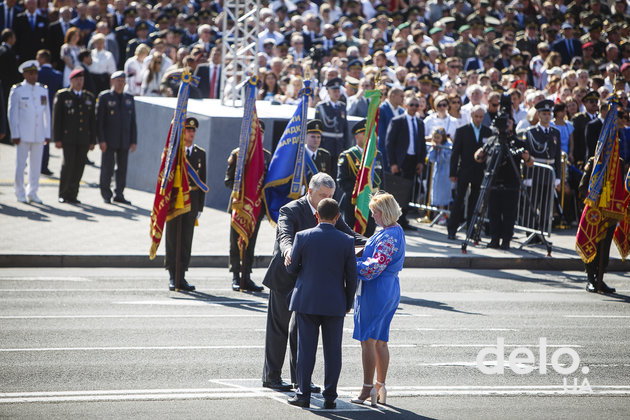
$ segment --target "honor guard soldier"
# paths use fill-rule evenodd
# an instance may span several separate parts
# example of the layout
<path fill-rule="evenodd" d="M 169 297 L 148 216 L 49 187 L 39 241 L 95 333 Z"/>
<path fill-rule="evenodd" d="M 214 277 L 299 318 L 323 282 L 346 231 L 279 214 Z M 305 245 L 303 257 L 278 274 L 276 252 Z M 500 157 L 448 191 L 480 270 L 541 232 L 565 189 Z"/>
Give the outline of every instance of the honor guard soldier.
<path fill-rule="evenodd" d="M 240 276 L 242 272 L 245 276 L 245 290 L 255 292 L 261 292 L 264 288 L 252 281 L 250 275 L 251 275 L 254 258 L 254 253 L 257 236 L 260 225 L 265 213 L 263 208 L 260 213 L 253 234 L 249 239 L 248 245 L 243 254 L 242 262 L 238 245 L 239 234 L 230 223 L 230 241 L 229 264 L 229 271 L 233 273 L 232 288 L 233 291 L 240 291 Z M 238 160 L 239 147 L 237 147 L 231 153 L 227 161 L 228 164 L 224 181 L 226 187 L 232 190 L 234 184 L 237 160 Z M 263 148 L 264 158 L 265 176 L 272 156 L 271 152 Z M 259 120 L 261 131 L 264 138 L 265 125 L 263 121 Z M 231 199 L 227 210 L 231 214 L 232 212 Z"/>
<path fill-rule="evenodd" d="M 536 158 L 536 162 L 547 164 L 554 168 L 556 177 L 556 186 L 559 185 L 561 173 L 561 151 L 560 132 L 557 128 L 550 126 L 551 117 L 553 106 L 553 101 L 549 100 L 544 100 L 539 102 L 535 105 L 539 118 L 539 122 L 536 126 L 528 128 L 525 134 L 525 141 L 527 150 L 529 150 L 532 157 Z"/>
<path fill-rule="evenodd" d="M 321 146 L 329 152 L 333 159 L 338 159 L 340 153 L 348 148 L 352 145 L 347 134 L 347 116 L 345 106 L 340 100 L 343 82 L 341 78 L 333 78 L 326 85 L 328 92 L 329 100 L 318 104 L 316 108 L 315 118 L 322 121 L 323 125 Z M 331 174 L 335 179 L 336 166 Z"/>
<path fill-rule="evenodd" d="M 55 147 L 63 149 L 63 161 L 61 170 L 59 190 L 59 203 L 79 204 L 78 196 L 79 186 L 87 159 L 88 150 L 93 150 L 96 143 L 95 103 L 96 103 L 94 95 L 83 88 L 84 82 L 84 71 L 82 67 L 77 67 L 70 74 L 70 87 L 58 91 L 53 104 L 52 130 Z"/>
<path fill-rule="evenodd" d="M 321 120 L 315 119 L 307 122 L 307 130 L 305 138 L 305 151 L 314 163 L 318 172 L 323 172 L 332 176 L 335 171 L 332 157 L 329 151 L 324 148 L 320 147 L 322 136 L 323 124 Z M 307 174 L 306 183 L 307 185 L 314 174 L 307 166 L 306 168 Z"/>
<path fill-rule="evenodd" d="M 352 202 L 352 196 L 358 173 L 360 167 L 362 162 L 363 151 L 366 143 L 366 120 L 364 119 L 353 125 L 352 132 L 357 144 L 341 153 L 338 160 L 337 180 L 337 184 L 343 193 L 342 198 L 340 203 L 340 207 L 344 220 L 349 227 L 354 228 L 355 222 L 355 206 Z M 377 191 L 383 188 L 383 172 L 382 155 L 378 150 L 374 163 L 374 168 L 372 182 L 372 191 Z M 368 223 L 364 236 L 369 237 L 375 232 L 376 224 L 370 211 Z"/>
<path fill-rule="evenodd" d="M 119 69 L 123 69 L 126 59 L 126 48 L 129 42 L 135 37 L 136 33 L 135 27 L 136 9 L 134 8 L 128 7 L 123 11 L 124 20 L 124 24 L 115 28 L 115 36 L 119 49 L 118 65 Z"/>
<path fill-rule="evenodd" d="M 574 126 L 573 139 L 574 146 L 572 155 L 574 162 L 580 169 L 583 168 L 586 162 L 587 150 L 587 144 L 585 136 L 587 124 L 597 118 L 599 106 L 599 95 L 596 91 L 592 90 L 587 92 L 582 99 L 585 110 L 586 111 L 578 113 L 574 116 L 572 121 Z"/>
<path fill-rule="evenodd" d="M 166 243 L 165 266 L 169 272 L 170 278 L 169 290 L 175 290 L 177 262 L 179 259 L 180 275 L 180 282 L 179 289 L 192 292 L 196 288 L 185 280 L 184 275 L 190 264 L 191 248 L 195 224 L 204 208 L 205 194 L 187 174 L 190 190 L 190 202 L 191 208 L 189 212 L 180 215 L 166 222 Z M 191 117 L 186 119 L 185 126 L 185 135 L 184 139 L 186 159 L 197 174 L 200 180 L 205 184 L 206 180 L 206 154 L 205 150 L 193 144 L 196 132 L 199 126 L 199 121 L 195 118 Z M 181 239 L 179 256 L 177 252 L 178 224 L 181 224 Z"/>
<path fill-rule="evenodd" d="M 24 203 L 28 201 L 41 204 L 41 200 L 37 194 L 42 161 L 43 148 L 50 140 L 51 120 L 47 87 L 37 82 L 38 76 L 38 63 L 34 60 L 28 60 L 18 67 L 24 78 L 23 82 L 15 85 L 10 90 L 8 106 L 8 117 L 12 141 L 16 146 L 16 153 L 15 192 L 17 200 Z M 24 186 L 24 173 L 28 157 L 29 161 L 29 182 L 26 192 Z"/>
<path fill-rule="evenodd" d="M 134 96 L 123 92 L 125 85 L 125 72 L 116 70 L 110 77 L 111 89 L 101 92 L 98 98 L 96 106 L 97 136 L 102 155 L 101 169 L 99 185 L 102 197 L 105 203 L 111 203 L 112 193 L 110 186 L 112 177 L 114 173 L 114 165 L 116 165 L 116 186 L 113 201 L 124 204 L 131 204 L 124 196 L 124 189 L 126 185 L 126 176 L 129 151 L 134 152 L 137 144 L 137 135 Z"/>
<path fill-rule="evenodd" d="M 136 37 L 130 40 L 127 45 L 126 50 L 126 54 L 125 59 L 128 59 L 134 56 L 136 48 L 141 44 L 145 44 L 152 48 L 153 45 L 151 40 L 148 37 L 149 32 L 149 28 L 148 24 L 144 21 L 139 21 L 135 27 L 135 31 Z"/>

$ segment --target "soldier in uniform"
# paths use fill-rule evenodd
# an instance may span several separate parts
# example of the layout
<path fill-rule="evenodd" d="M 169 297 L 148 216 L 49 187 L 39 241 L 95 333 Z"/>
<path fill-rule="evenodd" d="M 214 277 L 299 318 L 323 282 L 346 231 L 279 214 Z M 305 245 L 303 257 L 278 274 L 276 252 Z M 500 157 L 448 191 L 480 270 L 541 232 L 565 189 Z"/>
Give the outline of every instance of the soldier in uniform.
<path fill-rule="evenodd" d="M 316 108 L 315 118 L 323 123 L 322 137 L 321 146 L 329 152 L 333 160 L 338 159 L 339 155 L 342 151 L 347 149 L 352 145 L 347 133 L 347 118 L 345 106 L 340 100 L 341 92 L 341 87 L 344 81 L 340 78 L 333 78 L 326 85 L 329 97 L 328 101 L 319 103 Z M 334 165 L 329 174 L 335 178 L 336 166 Z"/>
<path fill-rule="evenodd" d="M 130 40 L 127 45 L 126 50 L 125 60 L 126 60 L 134 56 L 137 46 L 141 44 L 145 44 L 152 48 L 152 41 L 148 38 L 149 28 L 148 24 L 143 21 L 139 21 L 136 25 L 135 29 L 136 37 Z"/>
<path fill-rule="evenodd" d="M 573 139 L 573 147 L 572 156 L 575 164 L 580 168 L 582 168 L 586 161 L 586 156 L 587 152 L 585 135 L 586 131 L 586 125 L 591 121 L 597 118 L 599 95 L 596 91 L 591 90 L 582 98 L 582 102 L 585 108 L 585 112 L 578 113 L 574 116 L 572 121 L 574 126 Z"/>
<path fill-rule="evenodd" d="M 23 82 L 13 86 L 9 92 L 8 117 L 12 141 L 16 146 L 16 154 L 15 193 L 18 201 L 25 202 L 43 203 L 37 194 L 41 169 L 43 146 L 50 141 L 51 122 L 48 93 L 47 87 L 37 82 L 38 74 L 38 63 L 34 60 L 28 60 L 18 67 L 24 78 Z M 29 179 L 28 188 L 25 192 L 24 183 L 24 173 L 28 157 L 29 159 Z"/>
<path fill-rule="evenodd" d="M 70 87 L 58 91 L 53 104 L 52 129 L 55 146 L 63 149 L 63 161 L 60 178 L 59 195 L 59 203 L 79 204 L 80 202 L 77 198 L 80 182 L 87 159 L 88 150 L 93 150 L 96 143 L 95 98 L 91 93 L 83 89 L 84 81 L 84 71 L 82 67 L 78 67 L 70 73 Z"/>
<path fill-rule="evenodd" d="M 332 176 L 335 171 L 334 161 L 329 151 L 324 148 L 320 147 L 321 144 L 323 125 L 322 121 L 315 119 L 307 122 L 307 130 L 305 138 L 305 151 L 310 157 L 316 167 L 318 172 L 323 172 Z M 314 174 L 306 166 L 306 171 L 307 175 L 306 182 L 307 186 Z"/>
<path fill-rule="evenodd" d="M 124 196 L 123 192 L 126 184 L 126 176 L 129 151 L 134 152 L 137 144 L 137 135 L 134 96 L 123 92 L 125 85 L 125 72 L 116 70 L 110 77 L 112 89 L 101 92 L 98 98 L 96 107 L 97 136 L 102 155 L 100 182 L 100 191 L 105 203 L 111 203 L 112 193 L 110 186 L 113 173 L 116 164 L 116 186 L 113 201 L 124 204 L 131 204 Z"/>
<path fill-rule="evenodd" d="M 136 36 L 136 31 L 134 26 L 136 15 L 136 9 L 128 7 L 123 11 L 124 19 L 124 25 L 115 28 L 115 37 L 119 47 L 118 68 L 123 69 L 126 59 L 126 50 L 128 43 Z"/>
<path fill-rule="evenodd" d="M 229 271 L 233 273 L 232 290 L 237 292 L 241 290 L 240 285 L 240 273 L 246 274 L 245 283 L 245 291 L 261 292 L 264 288 L 252 281 L 250 277 L 254 260 L 254 252 L 259 228 L 264 215 L 264 210 L 261 211 L 252 235 L 249 239 L 248 246 L 244 252 L 242 262 L 240 256 L 240 252 L 238 246 L 239 233 L 230 225 L 230 242 L 229 265 Z M 224 181 L 226 187 L 231 191 L 234 184 L 237 160 L 238 160 L 239 147 L 237 147 L 231 153 L 227 161 L 228 164 Z M 263 148 L 264 158 L 265 175 L 272 157 L 271 152 Z M 261 131 L 264 138 L 265 125 L 263 121 L 259 120 Z M 227 211 L 232 214 L 231 199 Z"/>
<path fill-rule="evenodd" d="M 352 196 L 358 173 L 361 163 L 363 152 L 366 142 L 366 120 L 364 119 L 355 124 L 352 129 L 355 140 L 357 144 L 341 153 L 338 160 L 337 183 L 343 194 L 340 204 L 341 213 L 347 225 L 354 229 L 355 219 L 354 213 L 355 207 L 352 203 Z M 383 172 L 382 155 L 378 150 L 374 164 L 374 168 L 372 184 L 372 190 L 377 191 L 383 188 Z M 376 224 L 370 211 L 368 223 L 364 236 L 369 237 L 375 232 Z"/>
<path fill-rule="evenodd" d="M 165 266 L 169 273 L 169 290 L 175 290 L 177 263 L 178 259 L 180 263 L 180 282 L 179 289 L 187 291 L 194 291 L 195 287 L 187 282 L 184 277 L 190 263 L 191 249 L 195 223 L 203 211 L 205 200 L 205 194 L 189 176 L 188 181 L 190 188 L 190 202 L 191 208 L 189 212 L 180 215 L 166 222 L 166 243 Z M 199 126 L 198 119 L 189 116 L 185 123 L 185 138 L 184 136 L 186 158 L 204 184 L 206 181 L 206 154 L 205 150 L 193 144 L 196 132 Z M 181 219 L 181 240 L 180 254 L 177 256 L 177 229 Z"/>

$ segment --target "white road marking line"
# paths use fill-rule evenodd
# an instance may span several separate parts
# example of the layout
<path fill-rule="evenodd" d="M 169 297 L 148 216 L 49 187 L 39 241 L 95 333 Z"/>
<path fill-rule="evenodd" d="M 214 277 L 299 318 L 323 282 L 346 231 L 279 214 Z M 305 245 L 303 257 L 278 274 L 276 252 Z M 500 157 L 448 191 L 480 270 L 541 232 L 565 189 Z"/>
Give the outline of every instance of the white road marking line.
<path fill-rule="evenodd" d="M 0 277 L 0 281 L 18 281 L 22 282 L 27 281 L 43 281 L 47 282 L 47 281 L 82 282 L 91 282 L 95 280 L 83 277 L 52 277 L 48 276 L 42 277 L 19 277 L 15 276 L 13 277 Z"/>
<path fill-rule="evenodd" d="M 198 306 L 219 305 L 242 304 L 249 304 L 256 303 L 254 304 L 266 303 L 266 300 L 227 300 L 223 301 L 213 300 L 155 300 L 149 301 L 128 301 L 112 302 L 113 304 L 124 305 L 154 305 L 177 306 Z"/>
<path fill-rule="evenodd" d="M 266 313 L 264 314 L 136 314 L 126 314 L 82 315 L 10 315 L 0 316 L 0 319 L 88 319 L 111 318 L 234 318 L 267 317 Z"/>
<path fill-rule="evenodd" d="M 153 292 L 166 291 L 165 288 L 108 288 L 94 289 L 80 288 L 67 289 L 69 288 L 45 289 L 41 288 L 37 289 L 33 288 L 29 289 L 4 289 L 0 288 L 0 292 L 17 292 L 21 293 L 30 292 L 52 292 L 56 293 L 75 292 Z"/>
<path fill-rule="evenodd" d="M 0 404 L 17 403 L 60 402 L 126 401 L 177 400 L 204 399 L 238 399 L 268 397 L 286 405 L 286 394 L 260 387 L 247 387 L 234 385 L 228 388 L 184 389 L 107 390 L 87 391 L 29 392 L 18 392 L 0 393 Z M 575 392 L 570 388 L 565 390 L 563 385 L 501 386 L 464 386 L 388 386 L 388 397 L 405 397 L 455 395 L 483 396 L 522 395 L 545 395 L 566 396 L 587 395 L 630 396 L 630 386 L 622 385 L 592 385 L 592 393 L 584 391 Z M 351 398 L 361 388 L 357 387 L 339 387 L 339 401 L 345 403 L 345 399 Z M 369 409 L 369 406 L 347 406 L 346 410 Z M 211 381 L 218 383 L 226 384 L 226 381 Z"/>
<path fill-rule="evenodd" d="M 198 346 L 106 346 L 84 347 L 60 347 L 38 348 L 0 348 L 0 353 L 25 352 L 56 352 L 79 351 L 123 351 L 156 350 L 206 350 L 229 349 L 264 349 L 264 345 L 223 345 L 203 346 Z M 419 348 L 426 346 L 411 344 L 390 344 L 389 348 Z M 360 348 L 360 344 L 344 344 L 342 348 Z M 322 344 L 317 347 L 322 349 Z"/>
<path fill-rule="evenodd" d="M 585 292 L 584 288 L 582 287 L 576 288 L 570 287 L 572 288 L 560 289 L 524 289 L 523 292 L 530 293 L 561 293 L 570 292 L 581 293 Z M 630 292 L 630 290 L 617 290 L 617 293 L 628 292 Z"/>
<path fill-rule="evenodd" d="M 630 318 L 630 315 L 563 315 L 563 317 L 568 318 L 624 318 L 622 319 Z"/>
<path fill-rule="evenodd" d="M 496 347 L 497 343 L 492 343 L 490 344 L 430 344 L 429 347 Z M 539 342 L 535 344 L 504 344 L 504 347 L 525 347 L 536 348 L 539 346 Z M 546 347 L 552 347 L 550 348 L 561 347 L 565 347 L 578 348 L 582 347 L 581 345 L 569 344 L 564 344 L 556 345 L 546 344 Z"/>

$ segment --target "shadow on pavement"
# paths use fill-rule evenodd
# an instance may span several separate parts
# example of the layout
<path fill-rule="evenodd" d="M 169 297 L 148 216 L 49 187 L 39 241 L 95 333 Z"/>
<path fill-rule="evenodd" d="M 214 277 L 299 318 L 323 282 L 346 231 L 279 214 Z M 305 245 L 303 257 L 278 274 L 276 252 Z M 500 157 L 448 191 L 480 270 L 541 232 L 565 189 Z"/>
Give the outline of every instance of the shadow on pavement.
<path fill-rule="evenodd" d="M 487 277 L 499 278 L 504 280 L 538 284 L 560 288 L 575 288 L 576 286 L 583 287 L 586 283 L 586 275 L 570 274 L 559 272 L 552 278 L 537 277 L 535 273 L 528 273 L 525 275 L 518 274 L 513 272 L 507 272 L 503 270 L 484 270 L 479 272 Z"/>
<path fill-rule="evenodd" d="M 626 303 L 630 303 L 630 296 L 617 294 L 607 294 L 609 295 L 605 295 L 608 299 L 605 300 L 611 302 Z"/>
<path fill-rule="evenodd" d="M 0 204 L 0 214 L 4 214 L 10 216 L 24 218 L 31 220 L 45 222 L 50 222 L 50 218 L 45 214 L 36 211 L 24 210 L 4 204 Z"/>
<path fill-rule="evenodd" d="M 475 313 L 463 311 L 458 310 L 449 305 L 445 303 L 436 301 L 421 299 L 407 297 L 402 295 L 400 299 L 400 304 L 407 304 L 421 307 L 425 307 L 435 309 L 464 314 L 471 315 L 479 315 L 484 316 L 480 313 Z"/>
<path fill-rule="evenodd" d="M 175 300 L 192 300 L 205 301 L 209 304 L 219 304 L 233 308 L 265 313 L 267 310 L 267 305 L 266 301 L 261 301 L 247 300 L 229 297 L 214 296 L 206 293 L 197 291 L 189 292 L 179 291 L 183 296 L 170 297 Z M 258 293 L 252 295 L 266 299 L 268 299 L 268 293 Z"/>
<path fill-rule="evenodd" d="M 359 419 L 363 420 L 368 419 L 411 419 L 430 420 L 435 418 L 423 416 L 408 410 L 401 409 L 391 405 L 387 405 L 387 410 L 377 410 L 377 409 L 361 411 L 347 411 L 339 410 L 339 412 L 335 412 L 335 410 L 317 411 L 319 410 L 308 410 L 310 414 L 316 415 L 323 418 L 332 419 Z"/>

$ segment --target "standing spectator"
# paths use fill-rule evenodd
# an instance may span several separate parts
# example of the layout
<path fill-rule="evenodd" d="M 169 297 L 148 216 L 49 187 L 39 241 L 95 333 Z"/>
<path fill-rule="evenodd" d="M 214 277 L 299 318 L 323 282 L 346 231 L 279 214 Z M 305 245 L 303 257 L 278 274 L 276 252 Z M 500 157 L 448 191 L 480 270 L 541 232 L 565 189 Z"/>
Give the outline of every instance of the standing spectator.
<path fill-rule="evenodd" d="M 105 44 L 104 48 L 112 54 L 116 66 L 119 67 L 119 62 L 118 62 L 120 55 L 119 47 L 114 34 L 110 32 L 109 24 L 105 21 L 101 21 L 97 23 L 96 30 L 88 43 L 88 49 L 92 50 L 94 47 L 95 35 L 100 34 L 105 35 Z M 124 62 L 120 64 L 121 68 Z"/>
<path fill-rule="evenodd" d="M 46 47 L 46 42 L 48 23 L 48 19 L 39 12 L 37 8 L 37 0 L 25 0 L 24 5 L 26 10 L 15 17 L 13 24 L 13 28 L 17 39 L 14 47 L 20 63 L 30 60 L 35 59 L 37 51 Z"/>
<path fill-rule="evenodd" d="M 404 98 L 404 94 L 402 89 L 398 87 L 392 87 L 387 94 L 387 98 L 379 107 L 378 140 L 377 146 L 382 155 L 383 163 L 383 170 L 386 172 L 390 172 L 390 165 L 387 153 L 387 134 L 390 122 L 395 117 L 403 114 L 405 111 L 402 106 Z"/>
<path fill-rule="evenodd" d="M 198 65 L 194 74 L 200 78 L 199 86 L 199 90 L 203 98 L 207 98 L 216 99 L 220 98 L 221 90 L 221 74 L 222 70 L 221 61 L 221 51 L 219 47 L 214 47 L 210 53 L 210 62 Z"/>
<path fill-rule="evenodd" d="M 98 33 L 93 36 L 92 40 L 94 48 L 91 52 L 92 62 L 88 69 L 94 78 L 96 91 L 100 93 L 100 92 L 108 89 L 110 81 L 110 77 L 116 70 L 116 64 L 113 54 L 105 49 L 106 36 L 101 33 Z"/>
<path fill-rule="evenodd" d="M 62 148 L 64 157 L 61 172 L 59 190 L 59 203 L 81 204 L 78 199 L 79 185 L 87 159 L 87 153 L 94 148 L 96 141 L 96 129 L 94 111 L 95 99 L 93 94 L 83 89 L 84 81 L 84 69 L 77 66 L 70 75 L 70 87 L 59 91 L 56 96 L 53 106 L 53 140 L 57 148 Z"/>
<path fill-rule="evenodd" d="M 136 14 L 136 9 L 128 7 L 123 11 L 124 19 L 124 24 L 115 28 L 115 37 L 118 44 L 119 55 L 118 62 L 119 68 L 124 64 L 127 59 L 126 51 L 128 43 L 136 36 L 135 22 Z"/>
<path fill-rule="evenodd" d="M 41 84 L 47 86 L 48 90 L 48 100 L 49 110 L 52 114 L 52 106 L 56 92 L 62 88 L 63 77 L 62 73 L 51 66 L 51 53 L 47 50 L 40 50 L 37 54 L 37 60 L 39 65 L 38 80 Z M 41 169 L 41 173 L 50 177 L 53 173 L 48 169 L 49 155 L 49 141 L 44 145 Z"/>
<path fill-rule="evenodd" d="M 161 81 L 164 71 L 162 68 L 163 55 L 160 53 L 154 53 L 150 58 L 152 59 L 144 72 L 141 88 L 141 96 L 162 96 Z"/>
<path fill-rule="evenodd" d="M 0 31 L 3 31 L 5 29 L 12 29 L 15 18 L 22 10 L 17 4 L 17 0 L 5 0 L 0 6 Z"/>
<path fill-rule="evenodd" d="M 414 96 L 410 96 L 405 99 L 407 107 L 407 112 L 392 119 L 387 132 L 386 141 L 391 173 L 395 175 L 399 175 L 408 180 L 413 180 L 415 176 L 422 173 L 426 156 L 425 127 L 423 122 L 416 115 L 416 111 L 419 105 L 417 98 Z M 418 230 L 414 226 L 410 225 L 406 217 L 408 203 L 402 203 L 403 210 L 399 222 L 403 229 L 408 230 Z"/>
<path fill-rule="evenodd" d="M 124 71 L 126 75 L 127 79 L 125 86 L 125 92 L 135 96 L 140 95 L 144 71 L 148 62 L 147 58 L 151 49 L 146 44 L 141 44 L 136 49 L 134 56 L 127 60 L 124 66 Z"/>
<path fill-rule="evenodd" d="M 135 31 L 136 37 L 128 41 L 126 48 L 126 59 L 131 58 L 135 53 L 135 49 L 141 44 L 146 44 L 150 47 L 152 47 L 152 41 L 148 38 L 149 30 L 149 25 L 144 21 L 139 21 L 135 27 Z"/>
<path fill-rule="evenodd" d="M 451 182 L 449 179 L 449 173 L 452 150 L 452 144 L 443 128 L 435 128 L 431 136 L 431 143 L 428 155 L 428 159 L 433 165 L 431 184 L 431 205 L 446 210 L 451 202 Z M 443 214 L 438 221 L 438 225 L 446 225 L 447 219 Z"/>
<path fill-rule="evenodd" d="M 456 130 L 458 126 L 458 121 L 447 113 L 447 111 L 449 104 L 448 98 L 445 94 L 440 94 L 434 99 L 435 108 L 435 112 L 424 119 L 424 131 L 423 136 L 427 137 L 430 136 L 435 128 L 440 127 L 444 129 L 449 137 L 454 138 Z"/>
<path fill-rule="evenodd" d="M 92 33 L 96 27 L 96 23 L 88 14 L 88 8 L 87 3 L 77 3 L 76 10 L 77 16 L 71 20 L 71 24 L 79 29 L 81 34 L 82 45 L 86 46 L 89 39 Z"/>
<path fill-rule="evenodd" d="M 78 55 L 79 65 L 75 68 L 79 68 L 83 69 L 84 81 L 84 89 L 90 92 L 96 97 L 99 93 L 96 88 L 96 86 L 93 75 L 89 72 L 89 68 L 92 63 L 92 58 L 91 51 L 86 49 L 81 49 Z"/>
<path fill-rule="evenodd" d="M 455 92 L 448 95 L 449 107 L 448 112 L 450 116 L 456 119 L 457 123 L 456 127 L 458 128 L 465 125 L 469 122 L 470 114 L 464 115 L 461 111 L 462 101 L 459 95 Z"/>
<path fill-rule="evenodd" d="M 5 109 L 8 103 L 9 93 L 12 86 L 20 81 L 21 77 L 18 68 L 17 57 L 13 49 L 16 39 L 15 35 L 12 29 L 7 28 L 1 31 L 0 39 L 1 43 L 0 48 L 0 79 L 2 86 Z"/>
<path fill-rule="evenodd" d="M 16 147 L 15 193 L 18 201 L 24 203 L 28 201 L 41 204 L 41 200 L 37 194 L 42 161 L 43 145 L 50 141 L 51 120 L 48 102 L 48 90 L 37 82 L 38 74 L 38 65 L 36 60 L 29 60 L 20 65 L 19 70 L 25 79 L 22 83 L 14 85 L 10 91 L 8 108 L 9 122 L 12 140 Z M 29 169 L 29 182 L 26 192 L 24 186 L 24 173 L 27 163 L 27 157 Z"/>
<path fill-rule="evenodd" d="M 556 41 L 552 46 L 553 51 L 558 52 L 561 57 L 561 65 L 569 65 L 574 56 L 582 56 L 582 43 L 577 39 L 573 37 L 573 27 L 570 23 L 566 22 L 562 24 L 563 36 Z"/>
<path fill-rule="evenodd" d="M 560 131 L 561 150 L 566 153 L 570 162 L 573 163 L 574 159 L 573 154 L 573 134 L 574 128 L 572 122 L 567 121 L 567 114 L 566 110 L 567 108 L 565 103 L 561 102 L 554 105 L 553 110 L 553 119 L 550 125 Z"/>
<path fill-rule="evenodd" d="M 65 41 L 66 34 L 71 25 L 70 21 L 72 17 L 72 9 L 68 6 L 63 6 L 59 12 L 59 20 L 51 23 L 48 28 L 47 44 L 47 48 L 51 53 L 51 63 L 54 68 L 63 72 L 64 63 L 61 57 L 61 48 Z"/>
<path fill-rule="evenodd" d="M 471 112 L 471 123 L 457 129 L 454 139 L 450 163 L 450 181 L 456 183 L 456 191 L 448 223 L 448 239 L 454 240 L 464 212 L 464 202 L 469 185 L 470 191 L 467 207 L 466 221 L 470 222 L 480 189 L 484 173 L 484 165 L 474 159 L 474 154 L 492 134 L 491 130 L 486 126 L 482 124 L 486 114 L 481 105 L 476 105 Z"/>
<path fill-rule="evenodd" d="M 63 75 L 63 86 L 67 88 L 70 84 L 69 74 L 80 64 L 79 57 L 80 48 L 79 44 L 81 35 L 79 28 L 71 27 L 66 32 L 64 43 L 61 47 L 60 52 L 60 57 L 64 64 Z"/>
<path fill-rule="evenodd" d="M 111 76 L 111 89 L 101 92 L 97 100 L 96 109 L 97 140 L 102 153 L 100 180 L 99 184 L 102 197 L 105 203 L 111 203 L 112 193 L 110 186 L 112 176 L 116 165 L 116 186 L 113 201 L 124 204 L 131 204 L 124 196 L 128 158 L 128 153 L 136 150 L 137 138 L 134 96 L 124 92 L 125 80 L 125 72 L 116 70 Z"/>
<path fill-rule="evenodd" d="M 279 95 L 280 92 L 277 79 L 274 73 L 269 71 L 262 74 L 262 86 L 260 90 L 258 100 L 270 101 L 274 101 L 276 99 L 276 95 Z M 297 97 L 297 91 L 296 93 L 295 97 Z"/>

